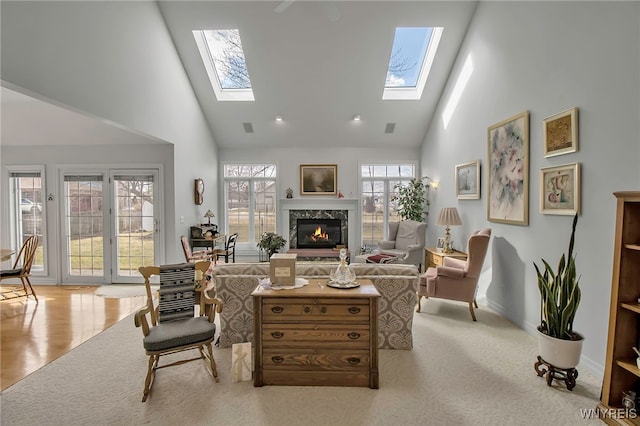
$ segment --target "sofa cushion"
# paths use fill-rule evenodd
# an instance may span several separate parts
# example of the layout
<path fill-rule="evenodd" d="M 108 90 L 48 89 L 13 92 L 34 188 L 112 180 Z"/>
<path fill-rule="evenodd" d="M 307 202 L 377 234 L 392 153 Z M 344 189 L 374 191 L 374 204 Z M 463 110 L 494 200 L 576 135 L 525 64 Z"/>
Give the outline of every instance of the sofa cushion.
<path fill-rule="evenodd" d="M 399 224 L 398 232 L 397 234 L 395 248 L 399 250 L 407 250 L 409 245 L 416 244 L 417 240 L 416 233 L 416 227 L 413 221 L 401 221 Z"/>

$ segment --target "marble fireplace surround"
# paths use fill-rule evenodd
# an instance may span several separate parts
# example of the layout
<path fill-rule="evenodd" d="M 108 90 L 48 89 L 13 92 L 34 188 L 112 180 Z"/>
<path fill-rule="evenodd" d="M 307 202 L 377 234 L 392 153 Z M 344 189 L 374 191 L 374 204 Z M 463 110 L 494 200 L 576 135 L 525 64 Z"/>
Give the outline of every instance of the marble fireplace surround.
<path fill-rule="evenodd" d="M 358 247 L 356 231 L 357 227 L 358 199 L 352 199 L 300 198 L 280 199 L 280 228 L 285 236 L 288 240 L 287 249 L 292 248 L 296 248 L 297 237 L 296 236 L 296 218 L 312 218 L 316 217 L 341 219 L 342 237 L 343 245 Z"/>

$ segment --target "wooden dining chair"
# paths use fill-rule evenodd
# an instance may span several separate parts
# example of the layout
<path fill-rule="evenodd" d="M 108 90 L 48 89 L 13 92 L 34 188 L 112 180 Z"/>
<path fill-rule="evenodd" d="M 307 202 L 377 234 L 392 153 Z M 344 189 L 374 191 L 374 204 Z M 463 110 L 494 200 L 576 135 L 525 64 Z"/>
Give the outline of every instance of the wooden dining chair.
<path fill-rule="evenodd" d="M 216 260 L 222 257 L 226 258 L 225 259 L 225 263 L 229 263 L 229 257 L 231 257 L 234 264 L 235 262 L 235 247 L 238 236 L 238 233 L 234 233 L 229 236 L 225 244 L 225 249 L 217 249 L 213 251 L 214 256 Z"/>
<path fill-rule="evenodd" d="M 27 297 L 31 294 L 38 303 L 38 299 L 30 281 L 31 269 L 39 242 L 39 238 L 34 235 L 27 238 L 24 242 L 11 269 L 5 270 L 0 270 L 0 281 L 11 279 L 19 279 L 22 283 L 24 294 L 20 294 L 15 291 L 2 292 L 2 298 L 7 299 L 17 297 Z M 6 296 L 7 292 L 11 294 L 10 296 Z"/>

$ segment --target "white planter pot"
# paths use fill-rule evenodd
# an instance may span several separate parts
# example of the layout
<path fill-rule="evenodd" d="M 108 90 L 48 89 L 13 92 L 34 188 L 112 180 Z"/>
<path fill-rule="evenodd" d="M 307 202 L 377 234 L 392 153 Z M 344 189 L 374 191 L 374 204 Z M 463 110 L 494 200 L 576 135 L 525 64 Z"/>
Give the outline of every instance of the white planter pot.
<path fill-rule="evenodd" d="M 565 340 L 551 337 L 543 333 L 538 330 L 538 335 L 539 353 L 543 360 L 555 367 L 566 369 L 575 368 L 579 363 L 581 354 L 582 346 L 584 339 L 581 335 L 579 340 Z"/>

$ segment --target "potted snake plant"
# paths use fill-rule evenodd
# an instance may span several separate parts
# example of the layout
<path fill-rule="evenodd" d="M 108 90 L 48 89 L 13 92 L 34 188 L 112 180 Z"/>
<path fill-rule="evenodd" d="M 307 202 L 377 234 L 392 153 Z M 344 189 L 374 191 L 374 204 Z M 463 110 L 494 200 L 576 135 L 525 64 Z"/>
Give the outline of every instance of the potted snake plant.
<path fill-rule="evenodd" d="M 575 233 L 578 217 L 577 213 L 573 220 L 572 231 L 567 256 L 563 253 L 559 261 L 556 271 L 554 271 L 547 261 L 542 259 L 544 266 L 543 270 L 534 262 L 541 299 L 541 320 L 538 330 L 540 355 L 543 360 L 556 367 L 566 369 L 574 368 L 579 363 L 584 337 L 573 330 L 574 319 L 580 302 L 581 293 L 579 285 L 579 278 L 576 271 L 574 250 Z"/>

